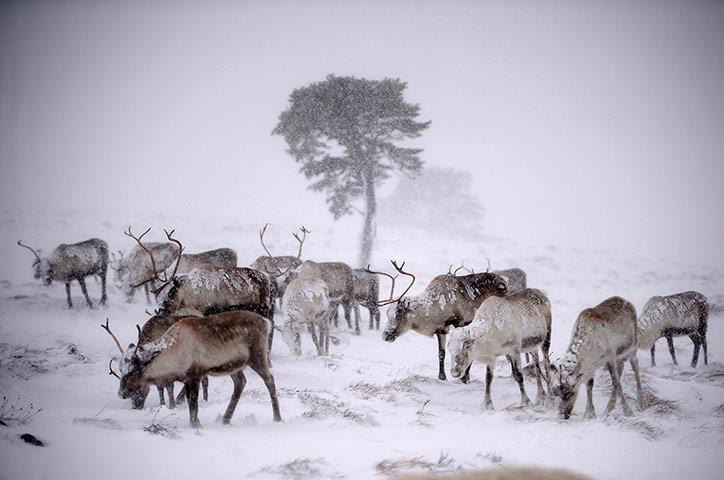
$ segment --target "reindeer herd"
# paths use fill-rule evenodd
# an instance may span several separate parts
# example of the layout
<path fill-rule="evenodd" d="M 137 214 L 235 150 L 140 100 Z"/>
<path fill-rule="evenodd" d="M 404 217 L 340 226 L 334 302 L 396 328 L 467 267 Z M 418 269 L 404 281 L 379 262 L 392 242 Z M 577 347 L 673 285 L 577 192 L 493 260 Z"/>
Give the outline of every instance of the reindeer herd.
<path fill-rule="evenodd" d="M 581 385 L 586 384 L 587 400 L 584 418 L 596 417 L 592 397 L 595 371 L 604 366 L 611 376 L 612 392 L 604 414 L 613 411 L 619 398 L 625 415 L 632 415 L 620 384 L 625 361 L 630 363 L 636 384 L 638 410 L 646 409 L 635 352 L 648 349 L 655 366 L 655 340 L 665 337 L 673 363 L 677 366 L 672 337 L 688 335 L 695 344 L 691 366 L 697 366 L 700 349 L 707 364 L 707 327 L 709 306 L 705 296 L 693 291 L 649 299 L 638 318 L 634 305 L 617 295 L 579 313 L 565 354 L 555 366 L 549 361 L 552 327 L 551 302 L 541 290 L 527 287 L 526 273 L 519 268 L 457 276 L 457 270 L 435 276 L 418 296 L 407 296 L 416 278 L 393 260 L 395 274 L 351 267 L 341 262 L 315 262 L 301 259 L 303 244 L 309 231 L 304 227 L 294 236 L 300 246 L 296 256 L 273 256 L 264 243 L 266 225 L 259 234 L 265 252 L 248 267 L 237 266 L 237 253 L 228 247 L 196 254 L 185 254 L 183 244 L 166 231 L 167 243 L 143 242 L 150 229 L 137 236 L 129 229 L 123 233 L 137 244 L 127 258 L 122 252 L 109 258 L 107 243 L 97 238 L 70 245 L 59 245 L 47 258 L 19 240 L 17 244 L 33 252 L 35 276 L 48 286 L 55 280 L 65 283 L 68 307 L 72 308 L 70 283 L 77 279 L 89 307 L 93 307 L 86 288 L 85 277 L 100 276 L 102 288 L 101 304 L 106 303 L 106 276 L 109 265 L 114 273 L 114 282 L 130 302 L 136 289 L 144 287 L 147 303 L 158 302 L 157 312 L 138 329 L 138 340 L 124 350 L 107 323 L 101 326 L 113 337 L 121 355 L 109 361 L 110 372 L 120 380 L 119 397 L 131 399 L 133 408 L 143 408 L 151 386 L 157 386 L 160 403 L 172 407 L 185 400 L 188 404 L 191 426 L 198 428 L 199 391 L 207 398 L 209 376 L 231 376 L 234 389 L 222 423 L 230 422 L 246 382 L 243 369 L 248 366 L 262 378 L 270 395 L 274 421 L 282 420 L 269 358 L 276 330 L 294 355 L 301 355 L 301 336 L 308 331 L 320 357 L 329 354 L 331 326 L 338 326 L 338 309 L 342 305 L 347 327 L 360 334 L 360 305 L 369 311 L 369 330 L 380 329 L 380 307 L 387 306 L 387 322 L 381 338 L 390 343 L 409 330 L 437 339 L 438 379 L 446 380 L 445 364 L 446 352 L 451 356 L 450 375 L 468 384 L 471 364 L 475 361 L 487 365 L 483 409 L 493 409 L 491 390 L 495 362 L 505 356 L 520 390 L 521 406 L 550 406 L 557 397 L 559 418 L 569 419 Z M 529 400 L 523 381 L 522 355 L 533 360 L 527 368 L 533 372 L 538 387 L 535 402 Z M 380 278 L 390 282 L 390 297 L 380 300 Z M 396 282 L 401 276 L 410 280 L 402 294 L 395 296 Z M 274 325 L 275 309 L 284 310 L 284 325 Z M 183 382 L 182 392 L 174 398 L 174 382 Z M 116 360 L 120 375 L 111 366 Z"/>

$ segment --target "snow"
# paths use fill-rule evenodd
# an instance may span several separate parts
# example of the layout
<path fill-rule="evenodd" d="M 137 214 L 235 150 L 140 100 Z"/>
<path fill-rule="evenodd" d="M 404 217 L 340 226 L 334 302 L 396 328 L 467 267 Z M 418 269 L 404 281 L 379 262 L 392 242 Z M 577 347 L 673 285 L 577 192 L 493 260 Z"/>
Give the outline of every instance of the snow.
<path fill-rule="evenodd" d="M 381 331 L 364 330 L 356 337 L 342 324 L 333 330 L 329 357 L 317 357 L 313 343 L 306 341 L 298 358 L 277 338 L 271 357 L 284 423 L 274 423 L 268 394 L 260 378 L 248 369 L 246 387 L 230 425 L 220 424 L 233 387 L 229 378 L 211 378 L 208 402 L 200 402 L 201 430 L 191 430 L 185 404 L 175 410 L 160 408 L 154 388 L 140 412 L 117 396 L 118 380 L 108 374 L 108 362 L 119 350 L 101 326 L 107 319 L 122 345 L 136 341 L 136 325 L 145 322 L 151 309 L 141 294 L 128 304 L 118 288 L 109 284 L 107 306 L 97 306 L 101 284 L 92 278 L 87 282 L 94 309 L 77 300 L 68 310 L 62 283 L 46 287 L 32 277 L 32 255 L 15 244 L 20 237 L 44 248 L 97 236 L 109 242 L 110 252 L 130 248 L 133 242 L 122 234 L 129 224 L 137 228 L 154 227 L 151 236 L 171 227 L 190 252 L 231 245 L 239 252 L 239 265 L 247 265 L 262 253 L 256 224 L 210 216 L 191 218 L 160 213 L 110 216 L 92 211 L 0 213 L 0 390 L 8 405 L 36 411 L 25 423 L 12 422 L 13 408 L 4 410 L 8 426 L 0 426 L 0 479 L 86 478 L 123 479 L 139 476 L 146 478 L 331 478 L 380 479 L 415 470 L 442 472 L 513 465 L 536 465 L 567 468 L 597 479 L 720 478 L 724 463 L 721 451 L 724 440 L 724 270 L 641 257 L 626 258 L 604 251 L 569 250 L 541 244 L 527 245 L 489 237 L 428 236 L 422 229 L 379 227 L 372 269 L 384 270 L 391 258 L 406 262 L 406 269 L 418 277 L 409 295 L 418 295 L 430 279 L 464 259 L 470 268 L 485 269 L 489 257 L 494 267 L 521 266 L 528 275 L 528 285 L 543 290 L 551 300 L 553 315 L 552 360 L 563 357 L 577 313 L 613 295 L 622 295 L 640 310 L 650 297 L 697 289 L 711 301 L 708 365 L 673 367 L 668 354 L 662 354 L 657 367 L 650 367 L 648 351 L 638 351 L 643 384 L 652 406 L 625 418 L 619 406 L 609 417 L 601 416 L 611 388 L 607 372 L 597 372 L 594 399 L 599 418 L 583 421 L 585 395 L 580 395 L 569 421 L 558 420 L 557 409 L 519 408 L 520 393 L 503 358 L 497 361 L 492 396 L 496 411 L 483 411 L 484 365 L 473 364 L 470 383 L 437 380 L 437 341 L 410 331 L 391 343 L 381 340 Z M 304 259 L 354 261 L 358 233 L 346 223 L 307 225 L 312 232 L 305 244 Z M 688 337 L 674 339 L 680 358 L 690 357 L 693 347 Z M 627 367 L 622 380 L 627 398 L 635 399 L 633 376 Z M 31 446 L 19 438 L 27 432 L 44 443 L 44 447 Z M 74 300 L 82 297 L 76 282 L 70 287 Z M 526 378 L 526 390 L 535 388 L 534 378 Z M 276 228 L 294 231 L 295 226 L 277 224 Z"/>

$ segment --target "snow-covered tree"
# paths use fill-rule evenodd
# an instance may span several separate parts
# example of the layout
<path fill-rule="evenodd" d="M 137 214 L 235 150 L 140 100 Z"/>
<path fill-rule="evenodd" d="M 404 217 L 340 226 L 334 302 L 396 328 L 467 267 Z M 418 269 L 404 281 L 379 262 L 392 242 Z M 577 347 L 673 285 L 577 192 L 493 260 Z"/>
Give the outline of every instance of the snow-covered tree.
<path fill-rule="evenodd" d="M 376 187 L 394 171 L 412 176 L 419 174 L 422 170 L 421 149 L 399 146 L 400 141 L 419 137 L 431 122 L 416 122 L 420 106 L 403 101 L 403 92 L 407 85 L 398 79 L 386 79 L 379 81 L 329 75 L 324 81 L 294 90 L 290 96 L 290 107 L 280 114 L 279 122 L 271 134 L 283 135 L 288 145 L 288 151 L 301 166 L 300 170 L 306 178 L 313 180 L 309 188 L 314 191 L 326 191 L 329 209 L 335 219 L 359 210 L 353 206 L 356 199 L 364 198 L 364 226 L 362 235 L 359 262 L 362 267 L 370 262 L 375 230 L 376 202 Z"/>

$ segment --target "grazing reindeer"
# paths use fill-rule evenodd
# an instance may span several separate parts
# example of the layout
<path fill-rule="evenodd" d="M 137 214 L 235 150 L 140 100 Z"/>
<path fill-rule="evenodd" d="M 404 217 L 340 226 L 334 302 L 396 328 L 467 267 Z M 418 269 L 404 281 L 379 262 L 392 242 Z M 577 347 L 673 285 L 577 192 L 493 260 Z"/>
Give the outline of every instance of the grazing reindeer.
<path fill-rule="evenodd" d="M 352 328 L 351 319 L 351 311 L 354 311 L 355 320 L 354 333 L 360 335 L 359 318 L 360 316 L 359 307 L 354 299 L 354 276 L 352 267 L 342 262 L 316 262 L 307 260 L 294 270 L 296 274 L 315 277 L 320 279 L 325 282 L 328 288 L 332 318 L 336 327 L 338 324 L 338 309 L 340 304 L 342 305 L 346 321 L 349 328 Z"/>
<path fill-rule="evenodd" d="M 273 256 L 265 244 L 263 238 L 269 224 L 267 223 L 260 232 L 260 240 L 263 248 L 267 255 L 258 257 L 250 266 L 254 269 L 262 271 L 268 274 L 276 284 L 276 291 L 275 298 L 278 299 L 281 307 L 282 298 L 288 281 L 287 276 L 289 272 L 295 269 L 302 263 L 301 258 L 301 249 L 303 241 L 296 233 L 293 235 L 300 244 L 297 256 L 286 255 L 284 256 Z M 311 233 L 302 225 L 301 230 L 305 238 L 307 233 Z"/>
<path fill-rule="evenodd" d="M 691 367 L 697 366 L 700 347 L 703 347 L 704 364 L 707 365 L 707 344 L 706 337 L 708 321 L 709 305 L 705 296 L 695 290 L 668 296 L 655 296 L 648 300 L 644 307 L 639 319 L 638 330 L 638 345 L 640 349 L 650 349 L 651 355 L 651 365 L 655 367 L 655 343 L 658 338 L 665 337 L 667 341 L 671 357 L 674 365 L 678 365 L 673 344 L 673 337 L 687 335 L 693 340 L 694 348 Z"/>
<path fill-rule="evenodd" d="M 560 395 L 559 418 L 569 419 L 581 383 L 587 383 L 587 403 L 584 419 L 595 418 L 595 411 L 592 399 L 592 393 L 596 368 L 606 365 L 611 376 L 613 386 L 611 395 L 605 411 L 606 415 L 614 409 L 616 404 L 616 395 L 620 396 L 624 414 L 628 416 L 633 413 L 625 399 L 620 380 L 624 362 L 628 358 L 635 376 L 639 409 L 643 410 L 646 405 L 643 397 L 636 354 L 638 342 L 636 312 L 633 305 L 622 298 L 614 296 L 604 301 L 595 307 L 584 309 L 579 315 L 574 326 L 570 344 L 558 368 L 551 366 L 552 393 Z"/>
<path fill-rule="evenodd" d="M 115 341 L 121 354 L 120 363 L 120 372 L 122 376 L 128 373 L 131 364 L 131 360 L 137 349 L 136 345 L 141 346 L 156 340 L 162 336 L 168 329 L 184 316 L 170 316 L 154 315 L 146 321 L 142 328 L 137 326 L 139 333 L 138 339 L 136 344 L 129 344 L 125 352 L 121 348 L 120 343 L 116 337 L 111 331 L 107 320 L 105 325 L 101 325 Z M 159 402 L 161 406 L 165 406 L 164 389 L 167 393 L 168 397 L 169 409 L 175 409 L 177 400 L 180 402 L 183 391 L 179 393 L 179 397 L 174 401 L 174 386 L 172 381 L 171 383 L 162 385 L 160 384 L 156 385 L 159 396 Z M 132 409 L 142 409 L 150 390 L 148 387 L 137 392 L 131 397 Z M 204 376 L 202 379 L 203 393 L 204 401 L 208 400 L 208 377 Z M 109 373 L 120 379 L 122 377 L 117 374 L 111 368 Z"/>
<path fill-rule="evenodd" d="M 534 361 L 538 391 L 535 405 L 543 405 L 547 399 L 543 389 L 538 351 L 540 348 L 544 366 L 544 371 L 548 372 L 548 359 L 551 335 L 551 303 L 544 293 L 536 289 L 525 289 L 504 297 L 491 296 L 483 302 L 469 325 L 451 330 L 448 348 L 453 360 L 450 374 L 456 379 L 467 371 L 474 360 L 485 363 L 487 367 L 484 409 L 493 409 L 491 397 L 491 386 L 496 357 L 505 355 L 511 363 L 514 377 L 519 386 L 521 397 L 521 405 L 526 406 L 531 404 L 525 390 L 519 364 L 520 355 L 524 352 L 530 353 Z"/>
<path fill-rule="evenodd" d="M 232 379 L 234 387 L 230 401 L 222 420 L 225 425 L 230 422 L 246 382 L 243 369 L 248 365 L 262 378 L 270 394 L 274 422 L 281 421 L 279 406 L 274 379 L 269 369 L 267 340 L 269 336 L 270 322 L 260 315 L 246 311 L 225 312 L 205 318 L 188 317 L 181 319 L 173 325 L 157 340 L 138 347 L 131 360 L 129 371 L 122 377 L 118 393 L 121 398 L 128 398 L 152 384 L 165 384 L 175 381 L 184 382 L 189 409 L 190 425 L 194 428 L 201 428 L 198 416 L 198 405 L 199 383 L 204 375 L 220 376 L 229 375 Z"/>
<path fill-rule="evenodd" d="M 102 291 L 100 304 L 104 305 L 107 299 L 106 290 L 106 278 L 109 260 L 107 243 L 100 239 L 95 238 L 74 244 L 62 244 L 55 248 L 48 257 L 41 258 L 38 252 L 18 240 L 18 245 L 31 251 L 36 259 L 33 264 L 35 270 L 34 277 L 43 281 L 44 285 L 49 286 L 55 280 L 65 283 L 68 307 L 73 308 L 70 291 L 70 282 L 77 279 L 89 307 L 93 307 L 86 288 L 85 278 L 92 275 L 97 275 L 101 277 Z"/>
<path fill-rule="evenodd" d="M 410 330 L 428 336 L 436 335 L 438 342 L 438 350 L 439 380 L 446 380 L 445 367 L 445 345 L 446 335 L 451 327 L 459 327 L 469 324 L 483 301 L 490 296 L 504 296 L 507 292 L 505 283 L 501 277 L 492 273 L 483 273 L 458 276 L 450 274 L 439 275 L 432 279 L 423 292 L 415 297 L 403 298 L 414 282 L 415 276 L 403 271 L 404 265 L 400 266 L 393 262 L 393 266 L 399 273 L 412 278 L 412 283 L 398 299 L 393 299 L 394 287 L 394 278 L 387 274 L 382 274 L 393 279 L 390 299 L 379 302 L 379 306 L 393 304 L 387 311 L 388 322 L 382 334 L 384 341 L 393 342 L 401 335 Z M 461 379 L 467 383 L 470 374 L 466 372 Z"/>
<path fill-rule="evenodd" d="M 363 269 L 353 269 L 354 281 L 354 298 L 357 304 L 366 308 L 369 312 L 369 330 L 375 329 L 379 330 L 380 326 L 380 310 L 378 305 L 379 297 L 379 280 L 377 276 L 368 272 Z"/>
<path fill-rule="evenodd" d="M 288 285 L 282 300 L 284 310 L 286 314 L 286 323 L 281 329 L 283 339 L 294 355 L 301 355 L 301 332 L 304 326 L 308 327 L 319 356 L 325 356 L 329 354 L 330 325 L 330 303 L 327 284 L 319 278 L 295 274 Z"/>

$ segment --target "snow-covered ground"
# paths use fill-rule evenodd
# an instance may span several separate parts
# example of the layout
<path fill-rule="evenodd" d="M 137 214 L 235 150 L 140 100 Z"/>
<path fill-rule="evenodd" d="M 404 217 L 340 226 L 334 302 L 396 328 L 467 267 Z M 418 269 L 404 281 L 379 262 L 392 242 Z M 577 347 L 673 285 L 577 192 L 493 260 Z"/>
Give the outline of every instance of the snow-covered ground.
<path fill-rule="evenodd" d="M 48 252 L 57 245 L 95 237 L 105 238 L 113 252 L 131 249 L 134 243 L 122 233 L 130 224 L 137 233 L 153 226 L 149 239 L 160 239 L 164 228 L 173 229 L 190 253 L 221 246 L 235 247 L 242 265 L 264 253 L 258 240 L 260 225 L 240 219 L 229 220 L 163 215 L 112 215 L 88 212 L 0 214 L 0 390 L 5 402 L 1 416 L 10 426 L 0 426 L 0 478 L 5 479 L 248 478 L 387 478 L 409 471 L 450 472 L 510 465 L 561 466 L 597 479 L 719 479 L 724 469 L 724 273 L 704 266 L 679 264 L 675 259 L 630 258 L 606 252 L 561 249 L 544 245 L 531 246 L 493 237 L 428 236 L 422 229 L 379 228 L 372 268 L 389 269 L 388 259 L 402 260 L 418 279 L 409 295 L 418 294 L 432 277 L 464 262 L 465 266 L 481 272 L 490 258 L 493 270 L 517 266 L 527 271 L 529 285 L 546 291 L 553 307 L 552 359 L 563 355 L 579 311 L 615 294 L 629 299 L 639 310 L 650 296 L 696 289 L 708 296 L 713 306 L 709 324 L 709 366 L 689 367 L 693 345 L 687 337 L 675 340 L 680 367 L 673 367 L 663 339 L 657 343 L 657 367 L 650 367 L 648 352 L 639 352 L 644 387 L 652 406 L 625 418 L 619 408 L 606 418 L 602 416 L 611 383 L 601 371 L 594 392 L 598 419 L 581 420 L 586 392 L 582 390 L 570 421 L 559 420 L 555 410 L 518 409 L 519 394 L 506 363 L 499 361 L 492 393 L 496 411 L 482 411 L 484 368 L 474 364 L 471 384 L 437 380 L 436 340 L 410 332 L 391 344 L 381 341 L 380 331 L 368 331 L 365 310 L 362 336 L 353 336 L 345 325 L 333 330 L 335 341 L 327 358 L 318 358 L 308 336 L 303 338 L 303 355 L 296 359 L 278 337 L 271 355 L 284 423 L 273 423 L 268 393 L 253 371 L 230 426 L 219 423 L 231 392 L 230 378 L 211 378 L 209 401 L 200 405 L 201 430 L 190 429 L 185 405 L 175 411 L 158 407 L 155 391 L 150 394 L 145 410 L 137 411 L 117 396 L 118 381 L 108 374 L 108 362 L 118 349 L 100 325 L 107 320 L 122 343 L 132 343 L 149 307 L 141 294 L 127 304 L 109 277 L 109 304 L 91 310 L 86 307 L 77 284 L 71 286 L 76 309 L 67 309 L 63 285 L 44 286 L 32 277 L 32 254 L 16 245 L 17 239 Z M 307 259 L 356 261 L 358 238 L 355 223 L 311 225 L 303 255 Z M 264 239 L 275 254 L 294 253 L 297 244 L 290 235 L 300 225 L 273 224 Z M 633 400 L 636 391 L 628 367 L 623 380 L 627 396 Z M 45 444 L 41 449 L 30 445 L 19 437 L 27 432 Z M 100 284 L 92 279 L 88 283 L 92 300 L 100 299 Z M 535 380 L 527 378 L 526 389 L 534 396 Z"/>

